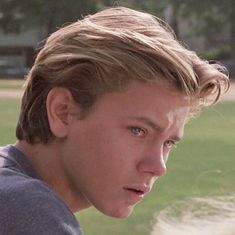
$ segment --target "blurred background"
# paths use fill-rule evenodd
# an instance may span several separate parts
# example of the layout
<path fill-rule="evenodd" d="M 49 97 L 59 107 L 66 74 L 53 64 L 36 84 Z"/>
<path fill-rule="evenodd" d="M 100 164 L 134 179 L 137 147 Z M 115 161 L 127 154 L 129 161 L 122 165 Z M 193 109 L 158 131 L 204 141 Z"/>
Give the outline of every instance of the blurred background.
<path fill-rule="evenodd" d="M 149 12 L 162 18 L 171 25 L 179 39 L 184 41 L 184 43 L 207 59 L 220 60 L 229 70 L 233 76 L 235 72 L 235 5 L 233 0 L 153 0 L 121 0 L 117 1 L 111 0 L 22 0 L 0 0 L 0 77 L 22 77 L 28 71 L 32 64 L 36 54 L 42 45 L 45 38 L 65 23 L 69 23 L 107 7 L 119 5 L 126 6 Z"/>
<path fill-rule="evenodd" d="M 200 56 L 209 60 L 217 60 L 224 64 L 229 71 L 233 81 L 235 74 L 235 5 L 233 0 L 128 0 L 124 1 L 98 0 L 0 0 L 0 142 L 0 146 L 16 142 L 15 129 L 19 113 L 20 101 L 23 90 L 24 76 L 29 70 L 32 65 L 36 55 L 49 35 L 63 25 L 110 6 L 126 6 L 151 13 L 165 20 L 171 25 L 180 41 L 197 52 Z M 119 220 L 106 217 L 92 208 L 78 214 L 77 216 L 84 229 L 86 235 L 149 235 L 156 221 L 156 217 L 160 211 L 179 200 L 183 200 L 193 197 L 208 197 L 220 195 L 234 195 L 235 189 L 235 88 L 233 84 L 229 93 L 219 105 L 203 112 L 200 117 L 190 122 L 187 126 L 185 132 L 185 138 L 180 146 L 172 152 L 168 165 L 168 174 L 159 181 L 155 186 L 152 193 L 138 206 L 132 216 L 126 220 Z"/>

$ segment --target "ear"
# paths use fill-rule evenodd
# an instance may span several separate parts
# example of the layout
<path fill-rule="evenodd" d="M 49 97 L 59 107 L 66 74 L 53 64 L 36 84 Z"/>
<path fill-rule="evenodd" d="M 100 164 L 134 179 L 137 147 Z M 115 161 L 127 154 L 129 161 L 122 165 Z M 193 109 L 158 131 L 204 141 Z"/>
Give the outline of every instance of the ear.
<path fill-rule="evenodd" d="M 59 87 L 53 87 L 48 94 L 46 104 L 49 124 L 51 131 L 55 137 L 62 138 L 66 137 L 68 133 L 69 127 L 69 122 L 70 118 L 69 117 L 71 113 L 74 113 L 75 106 L 73 98 L 69 90 L 65 88 Z"/>

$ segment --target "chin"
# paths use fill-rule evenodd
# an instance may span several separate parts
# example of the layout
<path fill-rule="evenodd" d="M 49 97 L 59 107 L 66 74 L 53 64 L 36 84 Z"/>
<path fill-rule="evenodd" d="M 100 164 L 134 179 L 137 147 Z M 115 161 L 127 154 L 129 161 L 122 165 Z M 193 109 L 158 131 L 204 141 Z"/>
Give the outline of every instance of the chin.
<path fill-rule="evenodd" d="M 119 219 L 125 219 L 129 217 L 132 213 L 134 208 L 133 207 L 129 207 L 127 208 L 113 208 L 109 210 L 102 211 L 100 211 L 104 214 L 110 217 L 116 218 Z"/>

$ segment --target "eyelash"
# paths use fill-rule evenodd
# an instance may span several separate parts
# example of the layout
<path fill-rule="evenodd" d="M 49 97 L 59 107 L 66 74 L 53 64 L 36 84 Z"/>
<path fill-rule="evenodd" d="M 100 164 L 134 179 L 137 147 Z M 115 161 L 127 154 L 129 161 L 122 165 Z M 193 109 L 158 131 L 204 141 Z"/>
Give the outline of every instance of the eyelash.
<path fill-rule="evenodd" d="M 142 137 L 146 135 L 146 130 L 142 128 L 134 126 L 130 126 L 132 127 L 129 127 L 129 129 L 132 133 L 134 135 L 138 137 Z M 137 134 L 136 131 L 139 131 Z"/>

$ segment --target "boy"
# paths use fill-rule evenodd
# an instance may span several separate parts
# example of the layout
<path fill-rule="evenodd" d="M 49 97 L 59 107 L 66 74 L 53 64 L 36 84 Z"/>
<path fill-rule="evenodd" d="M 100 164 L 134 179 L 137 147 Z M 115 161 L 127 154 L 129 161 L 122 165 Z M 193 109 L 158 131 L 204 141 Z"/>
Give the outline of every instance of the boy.
<path fill-rule="evenodd" d="M 212 65 L 200 59 L 195 53 L 184 48 L 176 39 L 164 22 L 151 15 L 120 7 L 105 10 L 60 29 L 49 37 L 44 47 L 40 52 L 28 76 L 16 132 L 18 142 L 1 149 L 0 208 L 0 234 L 82 234 L 80 227 L 72 213 L 93 206 L 106 215 L 123 219 L 130 215 L 135 205 L 149 193 L 155 181 L 166 173 L 166 164 L 170 151 L 182 138 L 185 124 L 200 108 L 216 103 L 229 86 L 229 81 L 219 65 Z"/>

